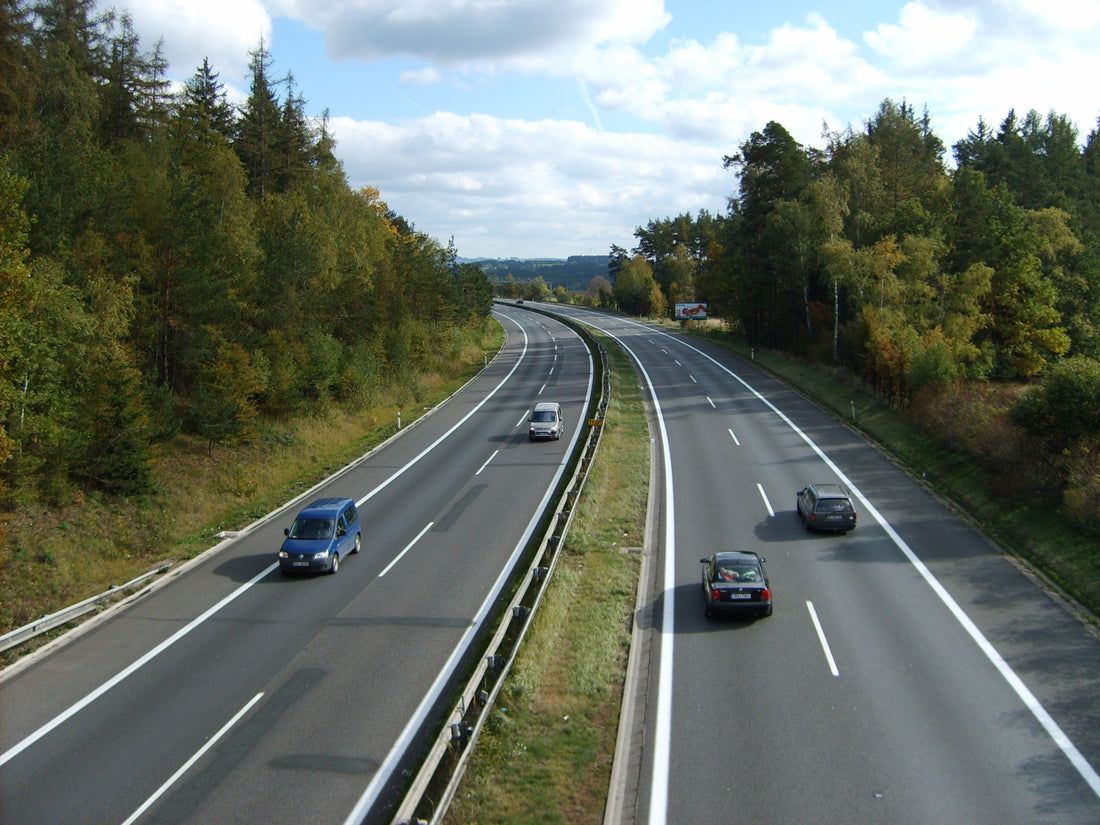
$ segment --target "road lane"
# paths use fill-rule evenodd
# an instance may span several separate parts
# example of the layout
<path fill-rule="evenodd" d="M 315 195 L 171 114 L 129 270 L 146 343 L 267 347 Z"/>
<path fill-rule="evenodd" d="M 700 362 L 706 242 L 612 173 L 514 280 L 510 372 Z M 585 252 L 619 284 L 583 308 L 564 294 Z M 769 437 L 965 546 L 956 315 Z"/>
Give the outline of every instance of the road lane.
<path fill-rule="evenodd" d="M 659 414 L 658 435 L 671 488 L 664 503 L 661 574 L 648 609 L 656 632 L 648 696 L 642 697 L 646 751 L 639 764 L 619 774 L 639 783 L 636 807 L 624 810 L 622 821 L 692 823 L 701 821 L 1018 823 L 1100 821 L 1094 765 L 1100 764 L 1097 687 L 1100 683 L 1100 648 L 1095 637 L 984 538 L 855 434 L 767 375 L 719 350 L 629 322 L 583 313 L 584 320 L 615 333 L 634 353 Z M 697 559 L 716 549 L 756 549 L 768 557 L 776 606 L 773 618 L 747 623 L 704 621 Z M 862 501 L 862 524 L 849 536 L 812 535 L 805 531 L 794 513 L 794 492 L 809 481 L 849 480 Z M 806 602 L 826 631 L 838 675 L 832 675 Z"/>
<path fill-rule="evenodd" d="M 0 819 L 5 823 L 121 823 L 141 811 L 137 822 L 344 822 L 353 811 L 382 810 L 390 801 L 383 772 L 397 770 L 405 737 L 427 714 L 428 696 L 442 686 L 440 671 L 457 660 L 532 530 L 535 511 L 547 498 L 562 470 L 567 441 L 529 444 L 520 418 L 540 392 L 554 392 L 570 418 L 572 438 L 591 389 L 591 359 L 576 334 L 553 322 L 530 323 L 523 314 L 504 312 L 509 339 L 502 356 L 453 399 L 397 438 L 305 496 L 345 495 L 363 502 L 364 550 L 342 564 L 338 575 L 287 579 L 272 571 L 274 553 L 297 505 L 266 520 L 155 591 L 39 659 L 5 676 L 0 688 L 4 709 L 0 752 L 7 754 L 0 776 Z M 142 664 L 42 734 L 34 733 L 137 661 Z M 143 662 L 141 658 L 190 625 L 190 630 Z M 223 730 L 222 739 L 206 750 L 206 744 Z"/>

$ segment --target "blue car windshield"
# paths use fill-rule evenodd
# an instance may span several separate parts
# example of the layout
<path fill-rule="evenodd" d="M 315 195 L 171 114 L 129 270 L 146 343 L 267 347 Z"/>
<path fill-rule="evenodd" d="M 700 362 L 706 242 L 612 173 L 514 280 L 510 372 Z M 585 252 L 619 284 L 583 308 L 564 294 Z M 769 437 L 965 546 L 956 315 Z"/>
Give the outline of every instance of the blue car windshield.
<path fill-rule="evenodd" d="M 313 518 L 300 518 L 295 520 L 290 530 L 289 538 L 305 540 L 314 540 L 330 538 L 334 535 L 334 529 L 335 525 L 333 519 Z"/>

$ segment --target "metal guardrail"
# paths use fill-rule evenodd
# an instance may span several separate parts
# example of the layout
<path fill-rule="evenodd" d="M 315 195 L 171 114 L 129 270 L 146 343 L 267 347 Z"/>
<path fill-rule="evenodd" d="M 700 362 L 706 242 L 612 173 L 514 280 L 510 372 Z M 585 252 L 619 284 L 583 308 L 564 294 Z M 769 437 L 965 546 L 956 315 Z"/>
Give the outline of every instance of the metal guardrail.
<path fill-rule="evenodd" d="M 33 638 L 58 627 L 69 623 L 95 610 L 99 602 L 119 595 L 152 577 L 167 571 L 171 565 L 166 565 L 143 574 L 120 586 L 112 587 L 107 591 L 42 617 L 35 621 L 0 636 L 0 653 L 18 646 Z"/>
<path fill-rule="evenodd" d="M 573 472 L 549 512 L 548 523 L 531 562 L 506 610 L 499 612 L 500 623 L 484 650 L 391 821 L 396 825 L 436 825 L 442 820 L 462 778 L 466 763 L 530 625 L 530 620 L 543 599 L 574 514 L 574 507 L 585 484 L 601 438 L 611 387 L 606 352 L 585 327 L 555 315 L 555 319 L 573 327 L 593 351 L 601 377 L 601 391 L 586 417 L 589 430 L 585 446 L 574 459 Z M 99 602 L 122 594 L 152 577 L 167 571 L 169 564 L 0 636 L 0 653 L 95 610 Z"/>
<path fill-rule="evenodd" d="M 586 481 L 601 438 L 610 392 L 610 377 L 605 350 L 585 328 L 555 316 L 576 329 L 596 355 L 601 377 L 601 391 L 593 414 L 588 416 L 589 431 L 586 444 L 570 478 L 554 505 L 551 518 L 521 584 L 501 617 L 500 625 L 485 648 L 478 664 L 466 683 L 391 821 L 395 825 L 437 825 L 445 814 L 463 776 L 467 761 L 508 674 L 534 615 L 546 591 L 574 514 L 574 506 Z"/>

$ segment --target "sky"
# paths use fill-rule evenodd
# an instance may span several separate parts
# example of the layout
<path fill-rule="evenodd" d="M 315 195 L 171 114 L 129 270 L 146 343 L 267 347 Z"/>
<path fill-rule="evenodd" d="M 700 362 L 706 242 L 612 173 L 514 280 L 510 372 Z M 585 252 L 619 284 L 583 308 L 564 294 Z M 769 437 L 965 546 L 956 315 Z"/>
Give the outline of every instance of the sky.
<path fill-rule="evenodd" d="M 637 226 L 687 213 L 724 214 L 738 181 L 722 160 L 773 120 L 805 145 L 824 149 L 831 133 L 862 129 L 886 98 L 927 111 L 934 131 L 949 148 L 984 120 L 995 129 L 1010 111 L 1064 114 L 1077 124 L 1082 144 L 1100 118 L 1100 0 L 751 0 L 120 0 L 100 6 L 129 14 L 146 52 L 160 40 L 172 81 L 185 82 L 207 57 L 233 103 L 247 98 L 249 53 L 266 46 L 281 100 L 291 83 L 312 117 L 326 114 L 350 187 L 375 187 L 392 210 L 443 245 L 453 241 L 461 258 L 553 258 L 607 254 L 613 244 L 633 251 Z"/>

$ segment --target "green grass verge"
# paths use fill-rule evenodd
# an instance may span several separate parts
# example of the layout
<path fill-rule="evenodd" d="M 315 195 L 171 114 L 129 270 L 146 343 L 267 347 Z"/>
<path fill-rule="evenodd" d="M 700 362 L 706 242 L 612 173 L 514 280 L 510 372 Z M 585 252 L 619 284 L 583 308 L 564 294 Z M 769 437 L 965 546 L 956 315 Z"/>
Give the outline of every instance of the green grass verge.
<path fill-rule="evenodd" d="M 620 347 L 604 339 L 612 369 L 612 392 L 599 451 L 579 500 L 575 516 L 547 593 L 475 748 L 461 786 L 443 821 L 449 825 L 523 823 L 599 823 L 602 819 L 614 750 L 628 653 L 648 494 L 650 443 L 644 407 L 636 374 Z"/>
<path fill-rule="evenodd" d="M 457 795 L 444 819 L 445 825 L 527 825 L 531 823 L 600 823 L 605 806 L 629 641 L 637 559 L 619 552 L 625 541 L 641 545 L 648 485 L 649 441 L 637 377 L 616 344 L 604 342 L 614 362 L 613 396 L 605 439 L 578 508 L 565 553 L 539 613 L 479 741 Z M 899 463 L 974 517 L 981 527 L 1005 542 L 1095 612 L 1099 602 L 1096 542 L 1043 513 L 1026 511 L 1001 512 L 989 491 L 989 479 L 968 457 L 931 440 L 927 434 L 867 391 L 850 374 L 727 343 L 729 349 L 755 362 L 862 431 L 899 459 Z M 610 594 L 607 582 L 618 582 Z"/>

